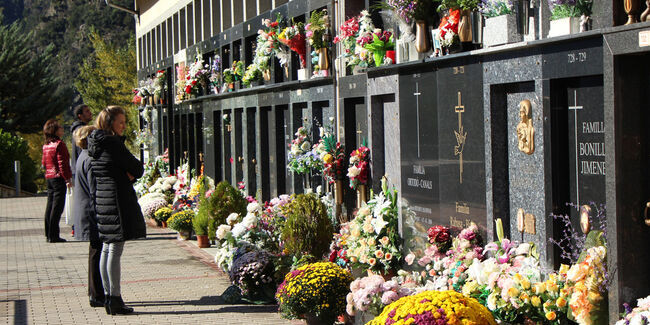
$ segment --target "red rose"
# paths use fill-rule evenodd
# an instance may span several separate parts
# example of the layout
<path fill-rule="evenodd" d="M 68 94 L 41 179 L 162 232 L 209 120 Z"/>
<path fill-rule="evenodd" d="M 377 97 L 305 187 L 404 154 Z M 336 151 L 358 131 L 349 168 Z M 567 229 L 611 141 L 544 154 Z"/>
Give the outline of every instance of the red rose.
<path fill-rule="evenodd" d="M 438 225 L 440 226 L 434 226 L 428 229 L 427 233 L 429 238 L 429 242 L 432 244 L 436 244 L 445 243 L 449 241 L 451 237 L 449 231 L 450 230 L 446 227 L 442 226 Z"/>

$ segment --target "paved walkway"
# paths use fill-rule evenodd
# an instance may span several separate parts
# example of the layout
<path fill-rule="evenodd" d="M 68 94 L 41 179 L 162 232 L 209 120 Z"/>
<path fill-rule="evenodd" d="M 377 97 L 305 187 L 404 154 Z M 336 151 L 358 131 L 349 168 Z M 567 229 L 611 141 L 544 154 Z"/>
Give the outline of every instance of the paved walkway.
<path fill-rule="evenodd" d="M 43 216 L 46 200 L 43 196 L 34 198 L 0 199 L 0 323 L 10 324 L 190 324 L 202 322 L 210 324 L 288 324 L 276 312 L 278 306 L 234 305 L 224 304 L 219 296 L 230 284 L 226 275 L 218 271 L 208 255 L 191 244 L 180 242 L 175 239 L 175 234 L 164 229 L 148 229 L 148 239 L 139 241 L 131 241 L 126 244 L 122 262 L 122 293 L 126 302 L 135 309 L 135 314 L 124 316 L 108 316 L 102 308 L 91 308 L 88 303 L 87 290 L 87 261 L 88 243 L 71 241 L 70 228 L 61 222 L 61 235 L 69 241 L 65 243 L 46 243 L 43 228 Z"/>

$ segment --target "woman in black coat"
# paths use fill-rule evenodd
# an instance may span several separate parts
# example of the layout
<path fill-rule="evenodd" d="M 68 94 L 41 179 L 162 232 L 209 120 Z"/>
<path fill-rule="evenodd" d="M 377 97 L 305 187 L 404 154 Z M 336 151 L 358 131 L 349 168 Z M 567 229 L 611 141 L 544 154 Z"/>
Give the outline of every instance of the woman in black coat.
<path fill-rule="evenodd" d="M 118 106 L 109 106 L 99 113 L 96 123 L 97 130 L 93 131 L 88 139 L 88 153 L 91 158 L 91 170 L 96 179 L 95 206 L 98 223 L 99 238 L 103 243 L 100 264 L 100 271 L 106 298 L 105 306 L 108 314 L 122 314 L 131 313 L 133 309 L 125 306 L 121 297 L 120 282 L 120 259 L 125 241 L 146 237 L 146 230 L 143 216 L 141 212 L 133 186 L 133 181 L 143 175 L 144 169 L 142 163 L 131 154 L 124 144 L 123 134 L 126 128 L 126 117 L 124 109 Z"/>
<path fill-rule="evenodd" d="M 80 240 L 89 241 L 88 276 L 88 294 L 91 307 L 100 307 L 104 306 L 105 297 L 100 272 L 100 262 L 102 247 L 102 243 L 99 239 L 99 234 L 97 228 L 97 219 L 95 213 L 95 206 L 93 197 L 95 192 L 95 179 L 90 167 L 91 159 L 88 155 L 87 148 L 87 140 L 90 133 L 97 128 L 93 126 L 82 126 L 73 131 L 73 139 L 76 145 L 80 149 L 75 166 L 76 171 L 75 176 L 76 189 L 74 192 L 74 226 L 76 230 L 74 235 L 75 239 Z"/>

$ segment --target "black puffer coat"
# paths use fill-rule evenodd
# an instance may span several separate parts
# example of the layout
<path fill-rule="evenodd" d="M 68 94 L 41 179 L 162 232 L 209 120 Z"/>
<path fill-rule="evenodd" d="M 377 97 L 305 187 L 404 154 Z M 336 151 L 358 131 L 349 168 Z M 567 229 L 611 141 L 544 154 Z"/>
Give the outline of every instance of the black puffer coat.
<path fill-rule="evenodd" d="M 102 130 L 94 130 L 88 138 L 88 153 L 92 159 L 91 168 L 96 180 L 95 202 L 98 224 L 99 238 L 106 243 L 117 242 L 146 237 L 146 229 L 143 216 L 132 184 L 127 175 L 128 172 L 137 179 L 142 176 L 144 171 L 143 164 L 130 153 L 124 144 L 124 138 L 107 134 Z"/>

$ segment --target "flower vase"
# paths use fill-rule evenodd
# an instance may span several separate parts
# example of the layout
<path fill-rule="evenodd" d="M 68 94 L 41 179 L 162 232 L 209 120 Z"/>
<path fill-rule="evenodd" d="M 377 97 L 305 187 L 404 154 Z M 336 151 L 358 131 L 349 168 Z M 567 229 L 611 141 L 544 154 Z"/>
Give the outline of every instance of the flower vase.
<path fill-rule="evenodd" d="M 161 227 L 163 228 L 167 228 L 167 222 L 165 221 L 161 221 Z"/>
<path fill-rule="evenodd" d="M 208 235 L 197 235 L 197 246 L 200 248 L 207 248 L 211 246 L 210 242 L 208 238 Z"/>
<path fill-rule="evenodd" d="M 338 206 L 339 205 L 343 204 L 343 196 L 344 192 L 343 191 L 344 189 L 342 180 L 336 180 L 335 183 L 335 190 L 334 188 L 335 194 L 335 202 Z"/>
<path fill-rule="evenodd" d="M 308 72 L 306 68 L 301 68 L 303 69 L 298 69 L 298 80 L 307 80 L 309 76 L 308 77 Z"/>
<path fill-rule="evenodd" d="M 636 17 L 638 13 L 639 7 L 639 0 L 623 0 L 625 12 L 628 14 L 628 20 L 625 25 L 634 24 L 632 23 L 637 23 L 638 21 Z"/>
<path fill-rule="evenodd" d="M 160 95 L 156 93 L 154 93 L 154 104 L 156 104 L 160 102 Z"/>
<path fill-rule="evenodd" d="M 329 58 L 328 49 L 326 47 L 318 49 L 318 65 L 320 70 L 328 70 L 329 68 Z"/>
<path fill-rule="evenodd" d="M 646 0 L 646 4 L 647 8 L 646 9 L 641 15 L 640 20 L 642 22 L 647 22 L 650 16 L 650 0 Z"/>
<path fill-rule="evenodd" d="M 461 42 L 472 42 L 471 16 L 470 18 L 471 10 L 462 10 L 459 24 L 458 29 L 458 34 Z"/>
<path fill-rule="evenodd" d="M 430 49 L 430 42 L 429 42 L 427 26 L 426 21 L 422 20 L 418 20 L 416 23 L 416 31 L 415 48 L 418 53 L 427 53 Z"/>
<path fill-rule="evenodd" d="M 263 76 L 264 81 L 270 81 L 271 79 L 270 69 L 265 69 L 267 70 L 264 70 L 262 74 Z"/>
<path fill-rule="evenodd" d="M 483 41 L 483 18 L 482 14 L 478 11 L 474 10 L 475 11 L 471 11 L 470 18 L 471 16 L 471 25 L 472 43 L 478 46 L 482 45 Z"/>
<path fill-rule="evenodd" d="M 191 237 L 191 231 L 178 231 L 177 239 L 182 241 L 186 241 L 190 239 Z"/>
<path fill-rule="evenodd" d="M 358 185 L 357 190 L 357 208 L 361 208 L 363 205 L 363 203 L 367 202 L 367 185 Z"/>

